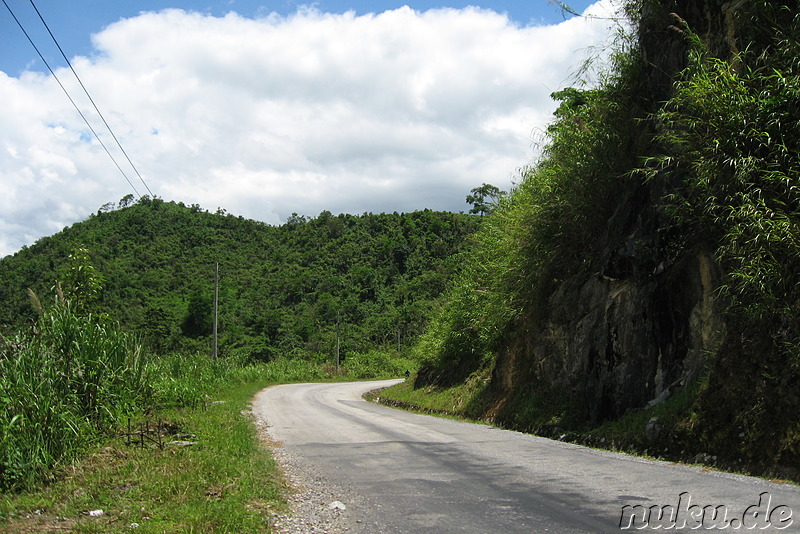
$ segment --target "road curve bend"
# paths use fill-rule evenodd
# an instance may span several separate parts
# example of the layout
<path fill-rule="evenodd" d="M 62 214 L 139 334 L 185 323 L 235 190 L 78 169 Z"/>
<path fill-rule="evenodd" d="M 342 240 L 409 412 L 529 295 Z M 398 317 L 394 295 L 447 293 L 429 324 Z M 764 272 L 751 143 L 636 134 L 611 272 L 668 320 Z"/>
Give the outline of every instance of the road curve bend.
<path fill-rule="evenodd" d="M 391 385 L 398 381 L 280 385 L 260 391 L 253 400 L 253 414 L 266 424 L 269 436 L 317 477 L 343 490 L 340 499 L 346 508 L 346 531 L 372 534 L 387 533 L 614 533 L 622 530 L 690 532 L 707 529 L 759 532 L 800 532 L 800 487 L 604 451 L 486 426 L 416 414 L 363 401 L 362 395 L 370 390 Z"/>

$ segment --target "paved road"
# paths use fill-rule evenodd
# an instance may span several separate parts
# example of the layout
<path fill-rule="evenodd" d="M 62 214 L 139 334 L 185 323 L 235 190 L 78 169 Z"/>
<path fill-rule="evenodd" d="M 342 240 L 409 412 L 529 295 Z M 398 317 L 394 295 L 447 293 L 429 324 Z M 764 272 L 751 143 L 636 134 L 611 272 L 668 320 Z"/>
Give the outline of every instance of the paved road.
<path fill-rule="evenodd" d="M 360 398 L 365 392 L 397 381 L 286 385 L 267 388 L 257 395 L 253 412 L 267 423 L 271 437 L 281 442 L 288 453 L 298 455 L 317 475 L 346 490 L 347 518 L 349 531 L 368 533 L 608 533 L 619 532 L 624 509 L 623 525 L 659 533 L 656 515 L 644 516 L 652 505 L 666 512 L 661 527 L 674 527 L 669 532 L 695 532 L 722 526 L 721 518 L 730 523 L 726 531 L 769 532 L 800 532 L 800 491 L 799 487 L 603 451 L 480 425 L 415 414 L 365 402 Z M 726 515 L 713 520 L 710 508 L 724 505 Z"/>

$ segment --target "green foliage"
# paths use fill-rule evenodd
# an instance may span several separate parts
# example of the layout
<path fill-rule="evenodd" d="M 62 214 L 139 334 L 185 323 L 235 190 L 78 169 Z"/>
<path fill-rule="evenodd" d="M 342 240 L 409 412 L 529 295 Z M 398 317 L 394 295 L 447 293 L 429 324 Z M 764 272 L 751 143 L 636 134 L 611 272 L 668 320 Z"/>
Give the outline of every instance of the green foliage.
<path fill-rule="evenodd" d="M 0 338 L 0 490 L 34 487 L 57 468 L 71 461 L 105 434 L 116 429 L 122 417 L 138 414 L 145 410 L 186 408 L 205 406 L 222 391 L 246 384 L 264 384 L 325 379 L 330 377 L 321 363 L 302 359 L 278 358 L 268 363 L 250 362 L 244 357 L 213 360 L 202 354 L 184 355 L 174 354 L 146 359 L 141 347 L 131 335 L 121 331 L 107 320 L 76 312 L 68 301 L 59 300 L 56 305 L 44 312 L 32 333 L 11 338 Z M 414 370 L 413 363 L 398 356 L 375 352 L 351 355 L 344 366 L 349 376 L 360 378 L 399 376 L 406 369 Z"/>
<path fill-rule="evenodd" d="M 213 304 L 211 295 L 195 289 L 190 296 L 186 315 L 181 326 L 182 331 L 185 336 L 193 338 L 197 338 L 211 334 L 213 327 Z"/>
<path fill-rule="evenodd" d="M 89 250 L 80 244 L 70 253 L 65 264 L 60 267 L 59 285 L 66 297 L 78 308 L 84 311 L 90 311 L 95 307 L 101 296 L 103 287 L 103 280 L 96 270 L 91 260 Z"/>
<path fill-rule="evenodd" d="M 476 216 L 425 211 L 403 214 L 334 215 L 325 211 L 315 218 L 294 216 L 283 226 L 272 226 L 223 213 L 209 214 L 197 206 L 186 206 L 157 199 L 143 199 L 115 211 L 101 211 L 92 217 L 0 261 L 0 328 L 10 332 L 35 319 L 37 313 L 25 294 L 26 287 L 45 294 L 54 280 L 66 278 L 87 297 L 93 302 L 91 311 L 116 318 L 127 331 L 137 332 L 152 351 L 160 353 L 209 351 L 215 262 L 220 264 L 219 343 L 221 354 L 244 354 L 265 361 L 282 356 L 309 358 L 318 353 L 333 356 L 338 315 L 342 352 L 366 353 L 378 346 L 405 348 L 413 344 L 422 330 L 427 313 L 455 267 L 454 256 L 480 222 Z M 100 280 L 98 273 L 103 273 L 102 287 L 75 283 L 71 280 Z"/>
<path fill-rule="evenodd" d="M 355 378 L 398 376 L 416 366 L 399 352 L 416 339 L 427 313 L 455 265 L 454 255 L 477 225 L 478 217 L 427 211 L 413 213 L 352 216 L 323 212 L 316 218 L 293 216 L 285 226 L 274 227 L 232 216 L 144 197 L 138 203 L 122 198 L 117 211 L 106 205 L 93 217 L 0 261 L 0 328 L 9 333 L 0 346 L 0 488 L 33 486 L 53 468 L 64 464 L 116 424 L 120 416 L 145 409 L 203 406 L 223 389 L 236 384 L 329 379 L 337 337 L 344 357 L 342 373 Z M 213 289 L 213 264 L 220 263 L 220 344 L 224 357 L 213 361 L 207 356 Z M 44 294 L 55 280 L 58 296 L 56 305 L 45 311 L 35 294 Z M 145 362 L 139 338 L 158 353 Z"/>
<path fill-rule="evenodd" d="M 418 387 L 415 380 L 407 380 L 380 392 L 380 402 L 420 412 L 449 416 L 462 417 L 475 420 L 484 420 L 488 406 L 487 402 L 492 399 L 488 394 L 490 387 L 491 367 L 484 367 L 473 373 L 461 382 L 448 386 L 428 385 L 423 388 Z"/>
<path fill-rule="evenodd" d="M 151 394 L 148 400 L 150 405 L 162 408 L 189 407 L 202 406 L 214 398 L 218 391 L 240 384 L 261 383 L 276 383 L 320 379 L 328 377 L 320 364 L 306 360 L 279 358 L 266 364 L 248 361 L 241 357 L 229 357 L 213 360 L 207 355 L 196 353 L 194 354 L 172 354 L 154 358 L 148 363 L 147 372 Z"/>
<path fill-rule="evenodd" d="M 197 446 L 153 448 L 126 444 L 125 438 L 111 438 L 89 450 L 86 456 L 71 463 L 68 475 L 28 493 L 0 493 L 0 531 L 5 532 L 39 532 L 53 530 L 65 530 L 71 532 L 129 532 L 136 526 L 136 531 L 146 533 L 209 532 L 264 533 L 272 513 L 285 510 L 285 483 L 248 412 L 253 394 L 266 384 L 258 383 L 241 386 L 234 380 L 230 386 L 222 385 L 214 394 L 216 402 L 199 409 L 163 409 L 147 414 L 152 425 L 161 420 L 165 442 L 178 438 L 171 433 L 192 434 Z M 103 509 L 104 515 L 98 518 L 86 516 L 86 510 Z"/>
<path fill-rule="evenodd" d="M 728 275 L 723 290 L 738 309 L 756 319 L 775 313 L 783 320 L 792 320 L 796 315 L 800 266 L 800 159 L 800 134 L 797 129 L 797 118 L 800 113 L 800 83 L 796 71 L 797 38 L 800 32 L 795 24 L 793 39 L 783 39 L 775 43 L 778 54 L 746 52 L 729 61 L 708 57 L 698 42 L 692 51 L 689 66 L 673 98 L 659 115 L 665 129 L 661 136 L 670 153 L 658 161 L 658 171 L 685 175 L 683 184 L 670 199 L 677 219 L 714 244 L 718 256 Z"/>
<path fill-rule="evenodd" d="M 415 348 L 415 353 L 427 369 L 421 373 L 424 380 L 448 383 L 462 380 L 480 366 L 483 361 L 488 358 L 515 316 L 515 310 L 510 306 L 505 293 L 500 286 L 501 276 L 510 269 L 507 238 L 500 223 L 500 216 L 496 214 L 489 217 L 475 237 L 475 245 L 461 256 L 461 269 L 436 310 L 426 331 Z"/>
<path fill-rule="evenodd" d="M 401 376 L 407 371 L 412 372 L 416 371 L 418 364 L 415 360 L 387 351 L 374 350 L 367 353 L 360 353 L 348 354 L 342 365 L 346 377 L 353 379 L 362 379 L 395 378 Z"/>
<path fill-rule="evenodd" d="M 470 193 L 466 198 L 466 202 L 473 206 L 469 212 L 475 214 L 484 215 L 493 211 L 497 206 L 500 200 L 506 193 L 495 186 L 484 183 L 483 185 L 472 189 Z"/>
<path fill-rule="evenodd" d="M 103 428 L 113 424 L 119 415 L 138 405 L 147 390 L 142 349 L 130 335 L 120 332 L 116 325 L 97 321 L 90 315 L 76 313 L 75 308 L 69 301 L 59 301 L 41 316 L 33 333 L 0 339 L 0 489 L 29 486 L 50 469 L 70 459 Z"/>
<path fill-rule="evenodd" d="M 667 203 L 676 222 L 684 228 L 690 242 L 706 242 L 713 247 L 725 275 L 719 292 L 727 304 L 728 341 L 714 357 L 708 386 L 700 391 L 696 403 L 698 430 L 694 437 L 707 448 L 744 461 L 759 470 L 772 470 L 772 462 L 795 467 L 800 457 L 800 442 L 796 431 L 800 407 L 797 386 L 800 381 L 800 318 L 797 313 L 800 298 L 800 130 L 796 127 L 800 109 L 800 78 L 798 74 L 800 51 L 800 17 L 793 2 L 751 2 L 740 12 L 739 21 L 749 46 L 728 60 L 712 57 L 690 27 L 683 29 L 692 46 L 688 67 L 676 87 L 675 95 L 657 116 L 663 127 L 660 137 L 666 154 L 649 162 L 648 172 L 655 177 L 669 176 L 678 184 Z"/>

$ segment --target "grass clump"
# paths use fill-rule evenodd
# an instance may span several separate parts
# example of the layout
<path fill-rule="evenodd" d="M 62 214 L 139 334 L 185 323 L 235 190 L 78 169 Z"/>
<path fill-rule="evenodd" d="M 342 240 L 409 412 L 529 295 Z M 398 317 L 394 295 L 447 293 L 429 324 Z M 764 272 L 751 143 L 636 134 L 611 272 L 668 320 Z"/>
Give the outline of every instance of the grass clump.
<path fill-rule="evenodd" d="M 77 312 L 69 301 L 60 298 L 52 308 L 42 314 L 34 329 L 29 333 L 11 338 L 0 338 L 0 489 L 27 488 L 39 481 L 50 469 L 69 461 L 84 447 L 96 439 L 100 430 L 114 424 L 121 415 L 140 405 L 147 388 L 144 371 L 145 363 L 143 351 L 133 337 L 122 332 L 112 322 Z"/>

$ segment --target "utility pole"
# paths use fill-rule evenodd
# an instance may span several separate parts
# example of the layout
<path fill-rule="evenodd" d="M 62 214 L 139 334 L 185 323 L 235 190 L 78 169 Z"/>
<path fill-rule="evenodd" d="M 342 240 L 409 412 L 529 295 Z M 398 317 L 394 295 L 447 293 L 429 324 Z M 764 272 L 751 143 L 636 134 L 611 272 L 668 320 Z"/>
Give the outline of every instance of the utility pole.
<path fill-rule="evenodd" d="M 215 275 L 214 298 L 214 310 L 213 333 L 213 359 L 216 360 L 218 355 L 218 297 L 219 265 L 217 261 L 215 265 Z"/>
<path fill-rule="evenodd" d="M 338 310 L 337 312 L 336 335 L 336 371 L 337 375 L 339 374 L 340 354 L 340 337 L 339 333 L 340 323 L 340 318 Z"/>

